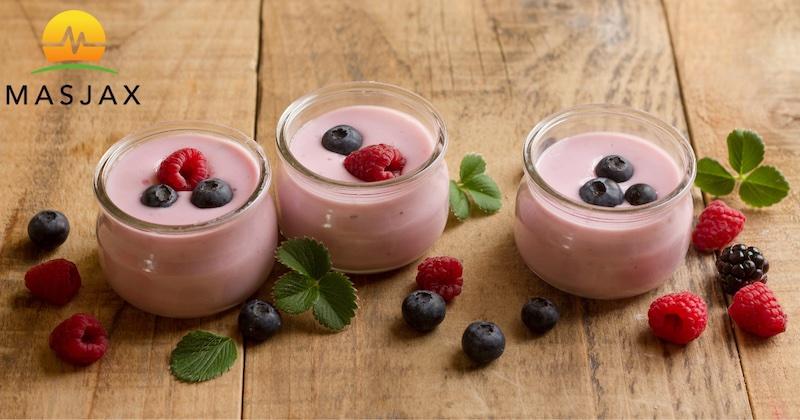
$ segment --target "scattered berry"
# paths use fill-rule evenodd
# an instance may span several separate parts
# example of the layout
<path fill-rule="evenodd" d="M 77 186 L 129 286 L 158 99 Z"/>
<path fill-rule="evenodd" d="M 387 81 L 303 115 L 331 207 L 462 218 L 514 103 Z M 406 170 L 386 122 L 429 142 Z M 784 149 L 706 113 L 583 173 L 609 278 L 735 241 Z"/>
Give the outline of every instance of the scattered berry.
<path fill-rule="evenodd" d="M 741 329 L 749 333 L 766 338 L 779 334 L 785 331 L 788 320 L 788 316 L 783 311 L 772 291 L 764 283 L 756 282 L 743 287 L 734 295 L 732 303 L 728 310 L 728 314 Z"/>
<path fill-rule="evenodd" d="M 75 264 L 65 259 L 55 259 L 40 264 L 33 267 L 28 270 L 25 275 L 25 285 L 32 294 L 38 298 L 48 303 L 55 305 L 64 305 L 74 298 L 81 286 L 81 277 Z"/>
<path fill-rule="evenodd" d="M 30 220 L 27 228 L 29 237 L 33 243 L 41 248 L 48 249 L 52 249 L 57 247 L 66 241 L 70 231 L 70 226 L 68 220 L 63 213 L 53 210 L 46 210 L 38 213 Z"/>
<path fill-rule="evenodd" d="M 449 302 L 461 293 L 463 282 L 463 267 L 460 261 L 456 258 L 445 256 L 427 258 L 417 266 L 418 271 L 416 279 L 419 289 L 432 291 L 438 294 L 447 302 Z"/>
<path fill-rule="evenodd" d="M 733 295 L 740 289 L 749 284 L 756 282 L 766 283 L 767 279 L 766 273 L 769 271 L 769 264 L 758 248 L 748 246 L 741 244 L 736 244 L 723 249 L 716 261 L 716 266 L 724 292 Z"/>
<path fill-rule="evenodd" d="M 700 216 L 697 224 L 692 235 L 692 240 L 696 248 L 701 251 L 710 251 L 722 249 L 726 245 L 734 240 L 743 229 L 746 218 L 742 213 L 729 207 L 723 202 L 719 200 L 715 200 L 704 209 Z"/>
<path fill-rule="evenodd" d="M 661 339 L 678 344 L 686 344 L 700 336 L 706 327 L 708 318 L 706 304 L 702 298 L 689 292 L 683 292 L 664 295 L 651 303 L 648 313 L 649 325 L 654 334 Z"/>
<path fill-rule="evenodd" d="M 462 347 L 467 356 L 475 362 L 481 364 L 488 363 L 498 358 L 503 354 L 505 347 L 505 338 L 503 332 L 496 324 L 486 321 L 477 321 L 470 324 L 466 329 L 462 337 Z"/>
<path fill-rule="evenodd" d="M 553 328 L 558 321 L 560 317 L 558 309 L 550 300 L 541 297 L 532 298 L 523 306 L 521 314 L 523 323 L 533 332 L 538 334 L 542 334 Z"/>
<path fill-rule="evenodd" d="M 229 203 L 233 197 L 233 193 L 229 185 L 224 181 L 217 178 L 200 181 L 192 192 L 191 199 L 192 204 L 199 208 L 215 208 L 223 206 Z"/>
<path fill-rule="evenodd" d="M 614 207 L 620 204 L 624 201 L 624 196 L 622 191 L 617 183 L 610 179 L 604 178 L 595 178 L 588 181 L 580 188 L 579 193 L 582 200 L 587 203 L 599 206 L 610 207 Z"/>
<path fill-rule="evenodd" d="M 624 182 L 629 180 L 633 176 L 634 168 L 625 158 L 617 155 L 611 155 L 603 158 L 599 161 L 595 168 L 595 173 L 598 177 L 611 179 L 616 182 Z"/>
<path fill-rule="evenodd" d="M 368 182 L 388 180 L 401 175 L 400 174 L 405 165 L 406 160 L 398 149 L 392 146 L 384 144 L 378 144 L 369 146 L 351 153 L 344 159 L 344 165 L 347 171 L 358 179 Z"/>
<path fill-rule="evenodd" d="M 625 191 L 625 198 L 627 202 L 634 206 L 643 205 L 657 200 L 657 193 L 652 187 L 646 184 L 639 183 L 631 186 Z"/>
<path fill-rule="evenodd" d="M 171 154 L 161 162 L 157 173 L 157 177 L 160 183 L 166 184 L 178 191 L 192 191 L 197 185 L 201 181 L 209 177 L 206 158 L 199 150 L 192 148 L 183 148 Z"/>
<path fill-rule="evenodd" d="M 74 315 L 60 323 L 52 332 L 49 338 L 49 345 L 59 358 L 72 364 L 79 365 L 88 365 L 103 357 L 108 347 L 107 333 L 98 320 L 91 315 L 80 313 Z"/>
<path fill-rule="evenodd" d="M 148 187 L 143 193 L 140 200 L 143 205 L 150 207 L 155 207 L 164 208 L 169 207 L 177 201 L 178 195 L 174 189 L 168 185 L 164 184 L 159 184 Z"/>
<path fill-rule="evenodd" d="M 258 299 L 254 299 L 245 303 L 241 309 L 238 318 L 238 326 L 240 331 L 244 338 L 252 341 L 259 342 L 264 341 L 275 333 L 281 328 L 282 324 L 281 316 L 275 308 L 268 303 Z"/>
<path fill-rule="evenodd" d="M 338 125 L 325 132 L 322 138 L 322 144 L 324 148 L 332 152 L 346 156 L 360 148 L 363 142 L 361 134 L 354 128 L 348 125 Z"/>
<path fill-rule="evenodd" d="M 403 317 L 407 324 L 414 329 L 421 332 L 431 331 L 444 320 L 446 313 L 446 305 L 444 299 L 437 293 L 425 290 L 417 290 L 408 295 L 404 300 L 402 304 L 402 311 Z"/>

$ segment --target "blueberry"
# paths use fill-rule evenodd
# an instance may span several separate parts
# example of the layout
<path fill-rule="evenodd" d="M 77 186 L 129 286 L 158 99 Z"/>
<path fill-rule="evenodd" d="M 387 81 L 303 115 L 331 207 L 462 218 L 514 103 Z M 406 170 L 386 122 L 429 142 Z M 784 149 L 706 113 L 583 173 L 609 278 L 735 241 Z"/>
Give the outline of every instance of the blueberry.
<path fill-rule="evenodd" d="M 623 157 L 616 155 L 610 155 L 601 159 L 595 167 L 595 174 L 599 177 L 608 178 L 616 182 L 624 182 L 630 179 L 633 175 L 633 166 Z"/>
<path fill-rule="evenodd" d="M 444 320 L 446 313 L 446 307 L 444 299 L 438 294 L 431 291 L 421 290 L 413 292 L 406 297 L 402 304 L 402 310 L 403 318 L 410 327 L 418 331 L 423 332 L 431 331 Z"/>
<path fill-rule="evenodd" d="M 191 196 L 191 201 L 196 207 L 203 208 L 214 208 L 223 206 L 229 203 L 233 197 L 233 193 L 229 185 L 223 180 L 216 178 L 204 180 L 198 183 L 194 189 Z"/>
<path fill-rule="evenodd" d="M 32 242 L 41 248 L 48 249 L 52 249 L 57 247 L 66 241 L 70 231 L 69 221 L 63 213 L 53 210 L 45 210 L 36 214 L 30 221 L 28 225 L 28 235 Z"/>
<path fill-rule="evenodd" d="M 639 184 L 635 184 L 629 187 L 625 193 L 625 199 L 632 205 L 636 206 L 646 204 L 654 201 L 658 198 L 655 190 L 650 185 L 640 183 Z"/>
<path fill-rule="evenodd" d="M 273 306 L 268 303 L 258 299 L 254 299 L 245 303 L 241 309 L 238 318 L 238 326 L 240 331 L 244 338 L 252 341 L 259 342 L 264 341 L 278 331 L 282 325 L 281 316 Z"/>
<path fill-rule="evenodd" d="M 523 323 L 533 332 L 538 334 L 542 334 L 553 328 L 560 318 L 559 312 L 556 306 L 549 300 L 541 297 L 536 297 L 529 300 L 523 307 L 521 313 Z"/>
<path fill-rule="evenodd" d="M 505 347 L 505 337 L 499 326 L 491 322 L 485 321 L 476 321 L 469 325 L 466 329 L 462 337 L 462 347 L 467 356 L 474 361 L 480 364 L 488 363 L 498 358 L 503 354 Z"/>
<path fill-rule="evenodd" d="M 607 207 L 614 207 L 624 202 L 624 196 L 618 184 L 612 180 L 605 178 L 595 178 L 588 181 L 580 188 L 579 193 L 582 200 L 590 204 Z"/>
<path fill-rule="evenodd" d="M 164 184 L 159 184 L 148 187 L 143 193 L 140 200 L 143 205 L 150 207 L 158 207 L 165 208 L 171 206 L 179 198 L 177 193 L 171 186 Z"/>
<path fill-rule="evenodd" d="M 348 125 L 338 125 L 325 132 L 322 138 L 322 144 L 324 148 L 332 152 L 347 156 L 348 155 L 361 147 L 363 141 L 362 136 L 356 129 Z"/>

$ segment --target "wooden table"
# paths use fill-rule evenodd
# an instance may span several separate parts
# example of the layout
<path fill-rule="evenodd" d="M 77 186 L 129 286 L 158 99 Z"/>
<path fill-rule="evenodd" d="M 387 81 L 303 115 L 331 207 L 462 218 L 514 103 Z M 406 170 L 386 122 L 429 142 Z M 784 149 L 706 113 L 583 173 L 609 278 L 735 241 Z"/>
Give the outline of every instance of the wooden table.
<path fill-rule="evenodd" d="M 685 264 L 664 287 L 640 297 L 612 302 L 582 300 L 556 291 L 527 271 L 515 249 L 511 232 L 516 185 L 522 175 L 520 147 L 526 132 L 545 115 L 575 104 L 604 102 L 628 104 L 654 113 L 689 135 L 699 156 L 725 158 L 725 134 L 735 127 L 755 128 L 767 141 L 767 161 L 781 168 L 793 185 L 800 186 L 800 2 L 749 0 L 551 0 L 504 1 L 432 0 L 232 0 L 157 0 L 97 1 L 5 0 L 0 3 L 0 72 L 3 82 L 14 86 L 140 84 L 140 106 L 0 105 L 0 227 L 0 417 L 731 417 L 800 417 L 800 340 L 795 323 L 800 311 L 797 193 L 767 211 L 745 210 L 749 221 L 741 239 L 762 249 L 771 261 L 770 283 L 792 319 L 787 333 L 770 340 L 757 340 L 733 328 L 725 312 L 727 300 L 714 280 L 713 256 L 689 253 Z M 432 334 L 418 337 L 403 326 L 398 305 L 413 283 L 414 267 L 369 277 L 356 277 L 362 306 L 353 325 L 341 334 L 329 334 L 316 327 L 309 315 L 287 319 L 282 333 L 260 346 L 244 346 L 236 333 L 236 309 L 202 320 L 174 320 L 155 317 L 128 306 L 109 289 L 98 266 L 94 236 L 95 203 L 91 186 L 93 168 L 105 149 L 126 134 L 162 120 L 199 119 L 230 125 L 255 136 L 275 164 L 274 129 L 279 114 L 297 96 L 328 83 L 363 79 L 385 81 L 409 88 L 432 100 L 449 125 L 451 143 L 447 160 L 453 173 L 463 153 L 482 152 L 503 190 L 504 206 L 498 215 L 451 223 L 430 254 L 450 254 L 465 260 L 466 290 L 448 310 L 447 320 Z M 39 47 L 40 32 L 51 17 L 68 6 L 94 13 L 105 27 L 109 46 L 101 64 L 119 70 L 117 75 L 75 70 L 32 75 L 31 70 L 46 64 Z M 182 335 L 197 327 L 236 337 L 240 355 L 232 370 L 216 380 L 194 385 L 179 383 L 168 374 L 168 354 Z M 710 305 L 709 325 L 702 338 L 685 347 L 667 345 L 650 336 L 645 312 L 655 296 L 686 289 L 702 295 Z M 111 349 L 102 360 L 85 369 L 61 364 L 47 347 L 47 335 L 59 321 L 78 311 L 95 313 L 110 332 Z M 26 293 L 22 276 L 33 263 L 58 256 L 77 262 L 85 282 L 76 300 L 61 309 L 44 305 Z M 504 357 L 484 369 L 474 369 L 460 352 L 460 336 L 467 323 L 478 318 L 489 318 L 504 327 L 509 342 Z M 27 244 L 26 221 L 42 208 L 61 208 L 70 218 L 74 229 L 67 243 L 53 253 L 36 252 Z M 548 296 L 560 306 L 563 318 L 554 332 L 532 339 L 519 321 L 519 309 L 527 296 Z M 709 199 L 695 191 L 697 211 Z M 267 297 L 271 281 L 258 294 Z"/>

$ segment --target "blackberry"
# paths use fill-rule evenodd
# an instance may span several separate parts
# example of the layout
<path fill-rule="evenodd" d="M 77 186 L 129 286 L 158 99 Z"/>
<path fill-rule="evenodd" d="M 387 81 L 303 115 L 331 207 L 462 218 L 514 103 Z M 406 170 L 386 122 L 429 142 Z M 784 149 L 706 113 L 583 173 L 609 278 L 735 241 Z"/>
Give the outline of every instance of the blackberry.
<path fill-rule="evenodd" d="M 756 282 L 766 283 L 767 279 L 767 273 L 769 269 L 769 263 L 757 247 L 749 247 L 743 244 L 736 244 L 724 248 L 717 259 L 716 266 L 723 289 L 726 293 L 733 295 L 740 289 L 749 284 Z"/>

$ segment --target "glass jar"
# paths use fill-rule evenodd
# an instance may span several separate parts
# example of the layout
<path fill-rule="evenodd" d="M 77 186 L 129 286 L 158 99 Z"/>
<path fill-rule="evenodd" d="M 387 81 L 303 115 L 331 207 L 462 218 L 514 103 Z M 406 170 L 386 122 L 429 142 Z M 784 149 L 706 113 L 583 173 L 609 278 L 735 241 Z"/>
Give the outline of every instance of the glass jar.
<path fill-rule="evenodd" d="M 646 292 L 663 284 L 684 261 L 690 239 L 693 217 L 693 203 L 691 192 L 696 170 L 695 157 L 690 144 L 674 127 L 646 113 L 626 107 L 613 105 L 587 105 L 568 109 L 548 117 L 533 128 L 526 140 L 523 149 L 524 175 L 517 192 L 514 234 L 517 247 L 527 266 L 540 278 L 553 286 L 569 293 L 588 298 L 609 299 L 628 297 Z M 635 136 L 657 147 L 665 159 L 671 159 L 680 171 L 680 180 L 674 190 L 652 202 L 641 206 L 605 207 L 594 206 L 569 198 L 549 185 L 537 171 L 537 162 L 544 151 L 563 139 L 578 135 L 597 132 L 616 133 Z"/>
<path fill-rule="evenodd" d="M 334 267 L 339 270 L 354 273 L 369 273 L 386 271 L 406 265 L 423 255 L 442 234 L 448 217 L 449 207 L 448 199 L 449 177 L 444 157 L 448 141 L 445 125 L 440 116 L 426 100 L 411 92 L 395 86 L 373 82 L 352 82 L 325 87 L 299 98 L 286 109 L 277 125 L 276 138 L 280 159 L 276 182 L 279 224 L 282 234 L 287 237 L 312 237 L 324 243 L 330 251 Z M 423 126 L 433 142 L 433 151 L 427 161 L 416 169 L 396 178 L 378 182 L 348 182 L 327 178 L 304 166 L 293 155 L 289 147 L 296 132 L 306 123 L 327 112 L 350 105 L 369 105 L 385 107 L 408 114 Z"/>
<path fill-rule="evenodd" d="M 166 317 L 189 318 L 210 315 L 239 304 L 256 291 L 267 278 L 272 267 L 278 238 L 276 213 L 274 203 L 268 191 L 271 179 L 269 165 L 260 146 L 244 134 L 231 128 L 200 122 L 164 123 L 127 136 L 112 146 L 101 159 L 95 171 L 94 190 L 100 206 L 96 227 L 100 263 L 108 283 L 124 300 L 145 311 Z M 125 212 L 110 199 L 107 183 L 110 170 L 130 151 L 143 144 L 166 137 L 183 134 L 209 136 L 231 143 L 244 150 L 243 155 L 252 160 L 258 168 L 258 182 L 244 204 L 218 217 L 199 223 L 180 225 L 154 223 L 139 219 Z"/>

